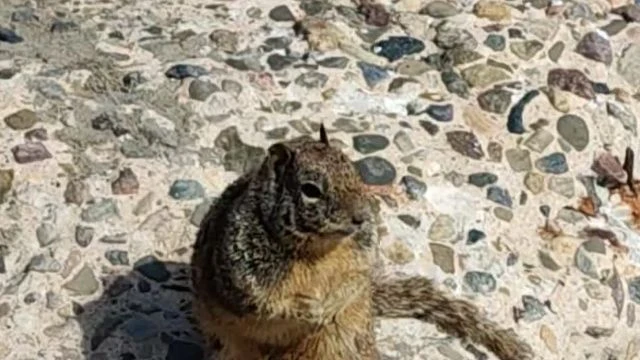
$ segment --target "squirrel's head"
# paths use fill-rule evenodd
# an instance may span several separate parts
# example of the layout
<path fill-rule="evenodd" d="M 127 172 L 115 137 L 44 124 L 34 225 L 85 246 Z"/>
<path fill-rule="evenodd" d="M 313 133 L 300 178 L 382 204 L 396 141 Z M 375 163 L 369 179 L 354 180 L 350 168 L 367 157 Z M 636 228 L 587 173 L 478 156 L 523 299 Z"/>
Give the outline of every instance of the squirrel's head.
<path fill-rule="evenodd" d="M 267 187 L 263 189 L 265 198 L 261 203 L 265 205 L 262 211 L 272 223 L 268 225 L 280 231 L 296 234 L 319 241 L 344 238 L 357 232 L 365 227 L 371 225 L 372 219 L 370 199 L 363 189 L 363 183 L 352 162 L 342 151 L 330 145 L 325 129 L 321 125 L 319 140 L 315 140 L 307 136 L 274 144 L 269 148 L 267 158 L 263 164 L 261 176 L 265 176 L 269 179 Z"/>

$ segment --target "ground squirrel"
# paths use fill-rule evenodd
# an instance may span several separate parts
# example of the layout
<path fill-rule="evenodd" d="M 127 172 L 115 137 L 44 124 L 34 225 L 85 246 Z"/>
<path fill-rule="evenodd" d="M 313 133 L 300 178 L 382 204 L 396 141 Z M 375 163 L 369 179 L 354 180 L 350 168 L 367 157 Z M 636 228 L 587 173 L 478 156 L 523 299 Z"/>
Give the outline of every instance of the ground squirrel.
<path fill-rule="evenodd" d="M 319 141 L 306 136 L 272 145 L 260 167 L 245 174 L 228 186 L 204 218 L 197 236 L 192 257 L 193 283 L 195 292 L 194 313 L 206 340 L 222 343 L 219 360 L 378 360 L 375 343 L 374 316 L 415 318 L 435 323 L 445 332 L 474 341 L 486 347 L 504 360 L 529 359 L 531 349 L 514 335 L 481 317 L 476 307 L 466 301 L 452 299 L 434 287 L 430 280 L 422 278 L 392 280 L 379 277 L 378 236 L 373 202 L 349 158 L 337 148 L 330 145 L 326 132 L 321 125 Z"/>

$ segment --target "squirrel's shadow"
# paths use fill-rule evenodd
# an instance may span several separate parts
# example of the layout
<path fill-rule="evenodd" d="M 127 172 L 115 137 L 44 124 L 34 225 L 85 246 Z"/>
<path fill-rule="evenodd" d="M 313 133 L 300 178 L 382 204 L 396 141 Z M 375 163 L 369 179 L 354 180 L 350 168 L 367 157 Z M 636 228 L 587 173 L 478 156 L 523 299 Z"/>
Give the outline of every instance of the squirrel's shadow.
<path fill-rule="evenodd" d="M 83 332 L 82 349 L 85 360 L 148 359 L 169 359 L 200 360 L 204 358 L 203 343 L 191 315 L 192 294 L 190 284 L 190 264 L 174 262 L 161 262 L 150 256 L 142 266 L 138 261 L 134 269 L 123 275 L 112 275 L 102 278 L 104 290 L 101 297 L 82 306 L 78 319 Z"/>

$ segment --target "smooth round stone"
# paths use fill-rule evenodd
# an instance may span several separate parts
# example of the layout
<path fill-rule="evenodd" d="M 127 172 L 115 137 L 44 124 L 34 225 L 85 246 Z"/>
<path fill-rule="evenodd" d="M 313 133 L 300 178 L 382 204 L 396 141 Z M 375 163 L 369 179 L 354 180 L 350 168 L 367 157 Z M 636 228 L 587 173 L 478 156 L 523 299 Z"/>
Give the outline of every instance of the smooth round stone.
<path fill-rule="evenodd" d="M 557 62 L 561 56 L 564 51 L 565 47 L 565 46 L 564 42 L 560 41 L 558 41 L 551 46 L 548 51 L 547 54 L 550 60 L 554 61 L 552 62 Z"/>
<path fill-rule="evenodd" d="M 395 180 L 397 172 L 394 166 L 387 160 L 378 156 L 369 156 L 355 162 L 354 164 L 365 184 L 374 185 L 389 185 Z"/>
<path fill-rule="evenodd" d="M 275 21 L 282 22 L 295 21 L 295 18 L 293 14 L 289 8 L 285 5 L 279 5 L 270 10 L 269 15 L 268 13 L 269 18 Z"/>
<path fill-rule="evenodd" d="M 544 44 L 537 40 L 526 40 L 528 41 L 515 42 L 510 44 L 510 48 L 512 52 L 518 57 L 523 60 L 528 61 L 532 59 L 538 52 L 544 48 Z"/>
<path fill-rule="evenodd" d="M 557 123 L 557 130 L 560 136 L 579 152 L 585 149 L 589 143 L 589 130 L 585 121 L 577 115 L 567 114 L 560 117 Z"/>
<path fill-rule="evenodd" d="M 205 191 L 201 184 L 194 180 L 176 180 L 171 186 L 169 191 L 169 195 L 173 198 L 177 200 L 191 200 L 204 197 Z"/>
<path fill-rule="evenodd" d="M 443 18 L 450 17 L 456 15 L 458 11 L 455 6 L 454 6 L 448 2 L 437 0 L 429 3 L 420 10 L 419 13 L 424 15 L 428 15 L 435 18 Z"/>
<path fill-rule="evenodd" d="M 389 146 L 390 142 L 388 138 L 382 135 L 376 134 L 361 134 L 353 137 L 353 146 L 355 150 L 361 153 L 366 155 L 378 151 L 382 150 Z"/>

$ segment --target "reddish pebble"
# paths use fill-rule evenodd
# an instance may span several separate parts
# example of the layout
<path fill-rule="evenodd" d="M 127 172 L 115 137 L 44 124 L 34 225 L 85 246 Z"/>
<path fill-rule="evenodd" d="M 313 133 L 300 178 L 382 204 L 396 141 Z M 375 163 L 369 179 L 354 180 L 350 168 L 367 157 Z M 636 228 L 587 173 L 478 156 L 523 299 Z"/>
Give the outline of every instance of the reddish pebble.
<path fill-rule="evenodd" d="M 118 195 L 125 195 L 134 194 L 138 192 L 139 187 L 139 183 L 137 178 L 134 172 L 129 168 L 125 168 L 119 172 L 119 177 L 111 184 L 113 194 Z"/>

